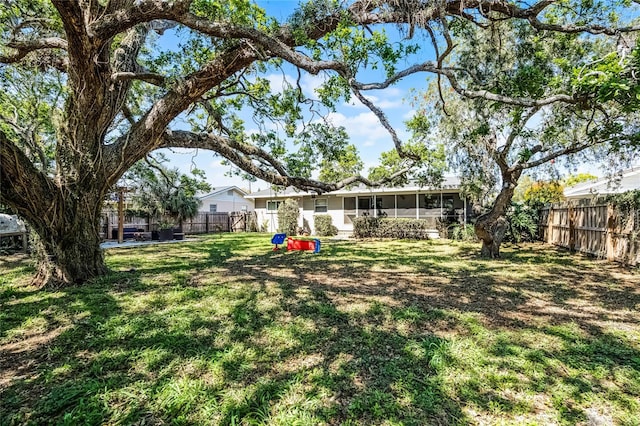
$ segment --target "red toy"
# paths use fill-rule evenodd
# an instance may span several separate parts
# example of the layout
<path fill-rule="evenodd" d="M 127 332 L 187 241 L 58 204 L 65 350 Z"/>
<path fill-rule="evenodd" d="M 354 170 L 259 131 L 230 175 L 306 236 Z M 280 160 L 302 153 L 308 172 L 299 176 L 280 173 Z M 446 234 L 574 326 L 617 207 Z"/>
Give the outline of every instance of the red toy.
<path fill-rule="evenodd" d="M 313 253 L 318 253 L 320 250 L 320 240 L 316 239 L 312 240 L 300 240 L 289 237 L 287 240 L 287 250 L 310 250 L 315 252 Z"/>

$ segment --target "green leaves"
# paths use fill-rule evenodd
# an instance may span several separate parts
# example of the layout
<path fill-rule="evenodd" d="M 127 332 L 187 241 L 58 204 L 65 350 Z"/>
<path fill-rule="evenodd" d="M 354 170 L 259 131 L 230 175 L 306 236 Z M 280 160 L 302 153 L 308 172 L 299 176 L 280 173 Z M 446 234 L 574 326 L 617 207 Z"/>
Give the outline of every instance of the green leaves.
<path fill-rule="evenodd" d="M 260 7 L 253 2 L 248 0 L 194 0 L 191 5 L 191 11 L 198 16 L 209 19 L 213 21 L 232 22 L 236 25 L 263 29 L 267 28 L 270 18 L 268 18 L 264 9 Z"/>
<path fill-rule="evenodd" d="M 628 112 L 640 110 L 640 87 L 638 73 L 640 69 L 640 48 L 637 43 L 629 55 L 621 55 L 617 52 L 610 53 L 582 68 L 574 70 L 574 84 L 578 93 L 585 94 L 590 94 L 596 97 L 599 102 L 613 102 L 619 105 L 623 111 Z"/>
<path fill-rule="evenodd" d="M 360 174 L 363 169 L 364 165 L 358 153 L 357 149 L 354 145 L 350 144 L 343 149 L 341 153 L 333 158 L 323 158 L 320 164 L 319 180 L 326 182 L 337 182 L 346 178 Z"/>
<path fill-rule="evenodd" d="M 148 162 L 138 162 L 128 173 L 127 177 L 131 182 L 131 187 L 134 191 L 133 200 L 137 208 L 144 211 L 151 216 L 168 215 L 179 221 L 193 216 L 197 213 L 200 203 L 195 194 L 210 191 L 211 187 L 206 181 L 206 176 L 203 170 L 197 169 L 191 171 L 192 176 L 182 174 L 176 169 L 168 169 L 162 164 L 163 160 L 152 159 Z"/>
<path fill-rule="evenodd" d="M 326 123 L 312 123 L 303 130 L 294 140 L 295 152 L 286 157 L 287 170 L 297 176 L 310 177 L 314 171 L 320 169 L 321 176 L 341 179 L 359 172 L 363 167 L 355 146 L 349 144 L 349 137 L 344 127 L 335 127 Z"/>
<path fill-rule="evenodd" d="M 418 158 L 418 160 L 414 160 L 406 158 L 402 158 L 395 149 L 381 154 L 380 161 L 380 165 L 370 169 L 369 174 L 369 179 L 374 180 L 388 179 L 395 174 L 410 166 L 412 167 L 409 172 L 390 181 L 390 185 L 396 185 L 401 186 L 407 184 L 410 180 L 420 185 L 438 185 L 442 180 L 443 174 L 448 168 L 443 144 L 434 144 L 434 146 L 430 146 L 423 142 L 413 141 L 405 144 L 404 149 L 407 153 L 414 157 Z"/>

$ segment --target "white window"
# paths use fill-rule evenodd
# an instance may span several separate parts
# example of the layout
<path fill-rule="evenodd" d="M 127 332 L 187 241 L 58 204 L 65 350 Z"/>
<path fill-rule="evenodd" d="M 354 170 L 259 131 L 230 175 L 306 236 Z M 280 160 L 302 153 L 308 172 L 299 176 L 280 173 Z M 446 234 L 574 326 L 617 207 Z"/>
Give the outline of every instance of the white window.
<path fill-rule="evenodd" d="M 325 198 L 316 198 L 315 201 L 315 212 L 318 213 L 326 213 L 328 210 L 328 200 Z"/>
<path fill-rule="evenodd" d="M 212 213 L 217 213 L 217 204 L 209 204 L 209 212 Z"/>
<path fill-rule="evenodd" d="M 268 211 L 272 212 L 277 211 L 281 203 L 281 201 L 267 201 L 267 211 Z"/>

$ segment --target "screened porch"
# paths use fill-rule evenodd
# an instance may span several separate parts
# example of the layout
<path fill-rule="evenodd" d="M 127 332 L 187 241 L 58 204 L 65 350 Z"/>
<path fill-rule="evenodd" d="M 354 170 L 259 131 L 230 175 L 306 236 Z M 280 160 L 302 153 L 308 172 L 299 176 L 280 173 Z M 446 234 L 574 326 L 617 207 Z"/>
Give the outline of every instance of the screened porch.
<path fill-rule="evenodd" d="M 425 219 L 433 222 L 434 229 L 438 219 L 449 222 L 467 223 L 468 207 L 466 200 L 460 197 L 458 193 L 403 193 L 405 194 L 381 195 L 374 195 L 344 197 L 344 224 L 352 224 L 353 218 L 365 216 L 397 218 Z"/>

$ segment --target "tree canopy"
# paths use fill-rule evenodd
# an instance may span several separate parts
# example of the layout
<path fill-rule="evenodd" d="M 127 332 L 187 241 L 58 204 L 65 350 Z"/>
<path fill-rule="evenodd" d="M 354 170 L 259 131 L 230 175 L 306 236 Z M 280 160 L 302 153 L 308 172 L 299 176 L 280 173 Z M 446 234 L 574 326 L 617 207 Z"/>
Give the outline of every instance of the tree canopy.
<path fill-rule="evenodd" d="M 135 163 L 161 147 L 209 149 L 244 172 L 274 184 L 327 192 L 358 182 L 375 184 L 396 179 L 429 161 L 423 141 L 415 140 L 406 146 L 381 109 L 365 93 L 385 89 L 414 73 L 434 75 L 468 98 L 518 108 L 514 114 L 521 120 L 534 115 L 532 110 L 554 109 L 553 120 L 573 120 L 564 109 L 593 115 L 593 124 L 580 131 L 616 142 L 621 149 L 637 138 L 634 124 L 611 119 L 637 108 L 636 68 L 638 60 L 634 3 L 626 1 L 594 2 L 571 0 L 525 2 L 514 0 L 335 1 L 327 0 L 302 3 L 286 21 L 268 15 L 260 5 L 248 0 L 215 1 L 205 0 L 16 0 L 0 3 L 0 201 L 25 217 L 40 238 L 39 282 L 64 284 L 81 282 L 105 271 L 97 229 L 104 195 Z M 322 176 L 339 180 L 325 183 L 310 176 L 308 171 L 353 150 L 336 132 L 314 127 L 324 113 L 352 96 L 374 112 L 393 140 L 395 152 L 388 157 L 397 168 L 381 174 L 378 183 L 361 176 Z M 324 84 L 317 91 L 317 99 L 308 99 L 301 87 L 301 75 L 324 75 Z M 298 78 L 273 88 L 266 74 L 291 68 Z M 521 160 L 531 164 L 551 154 L 543 149 Z M 505 55 L 502 67 L 485 66 L 495 52 Z M 259 131 L 249 133 L 241 112 L 248 111 Z M 508 39 L 517 49 L 508 54 L 494 47 Z M 378 81 L 365 81 L 366 71 L 377 70 Z M 302 161 L 289 154 L 299 148 L 305 153 Z M 166 34 L 174 35 L 175 44 L 164 44 Z M 358 173 L 357 161 L 344 170 Z M 598 103 L 613 105 L 602 110 L 593 106 Z"/>
<path fill-rule="evenodd" d="M 625 163 L 639 147 L 639 114 L 635 99 L 640 91 L 636 74 L 638 45 L 630 45 L 632 37 L 619 34 L 618 38 L 600 38 L 575 32 L 541 31 L 525 22 L 516 20 L 504 20 L 493 24 L 490 32 L 466 22 L 457 23 L 451 30 L 460 44 L 455 46 L 456 68 L 446 72 L 447 79 L 434 81 L 429 89 L 418 98 L 420 109 L 413 120 L 417 122 L 427 120 L 430 124 L 425 126 L 435 139 L 447 141 L 447 151 L 454 167 L 461 171 L 466 188 L 480 199 L 499 184 L 499 190 L 490 211 L 475 222 L 476 233 L 483 242 L 483 253 L 498 256 L 505 215 L 523 172 L 542 167 L 552 169 L 560 163 L 572 166 L 583 159 Z M 618 19 L 613 8 L 608 17 L 603 14 L 608 8 L 598 3 L 591 12 L 612 24 Z M 580 11 L 568 9 L 564 17 L 547 10 L 546 15 L 558 20 L 582 14 L 590 6 L 582 4 L 587 8 Z M 551 192 L 561 196 L 561 187 Z M 445 65 L 455 58 L 447 57 Z"/>

